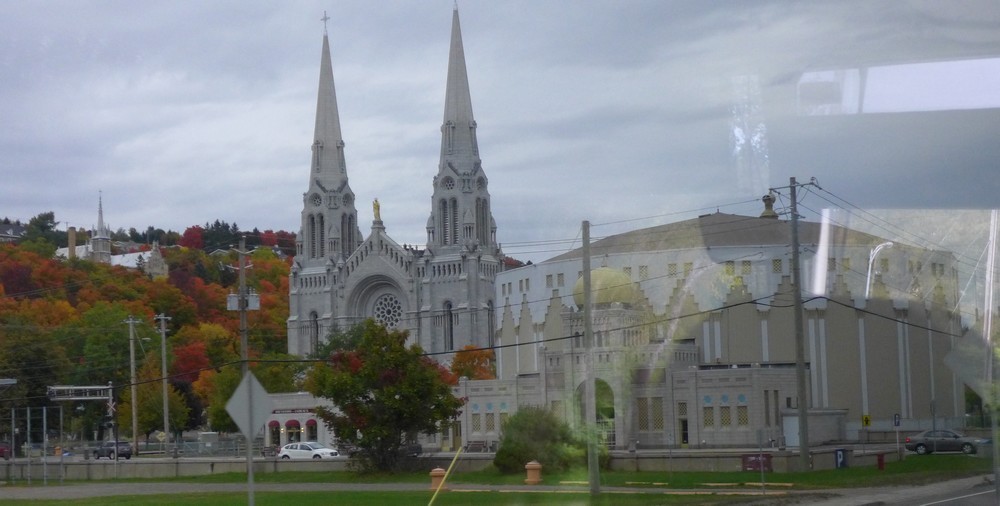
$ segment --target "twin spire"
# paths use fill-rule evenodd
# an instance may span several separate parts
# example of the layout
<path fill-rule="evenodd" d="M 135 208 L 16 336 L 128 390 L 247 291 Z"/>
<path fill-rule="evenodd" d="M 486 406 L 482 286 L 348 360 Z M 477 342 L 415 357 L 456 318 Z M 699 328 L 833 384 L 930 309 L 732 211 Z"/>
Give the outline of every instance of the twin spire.
<path fill-rule="evenodd" d="M 453 13 L 443 120 L 441 128 L 441 151 L 434 192 L 432 213 L 428 225 L 428 244 L 461 248 L 473 243 L 485 246 L 494 242 L 490 237 L 494 228 L 490 211 L 486 176 L 482 173 L 476 136 L 476 129 L 457 6 Z M 316 234 L 309 233 L 307 241 L 321 242 L 324 238 L 347 234 L 357 223 L 341 223 L 338 230 L 333 229 L 341 220 L 338 214 L 350 211 L 355 220 L 353 197 L 349 189 L 343 141 L 332 68 L 330 45 L 325 23 L 329 18 L 324 12 L 324 32 L 309 191 L 306 197 L 303 230 L 316 230 Z M 344 258 L 354 252 L 350 246 L 354 241 L 342 240 L 343 248 L 329 247 L 330 251 L 342 250 Z M 321 218 L 310 218 L 321 207 L 324 214 L 333 213 Z M 335 194 L 343 194 L 346 198 L 339 200 Z M 316 229 L 310 224 L 312 219 L 316 221 Z"/>

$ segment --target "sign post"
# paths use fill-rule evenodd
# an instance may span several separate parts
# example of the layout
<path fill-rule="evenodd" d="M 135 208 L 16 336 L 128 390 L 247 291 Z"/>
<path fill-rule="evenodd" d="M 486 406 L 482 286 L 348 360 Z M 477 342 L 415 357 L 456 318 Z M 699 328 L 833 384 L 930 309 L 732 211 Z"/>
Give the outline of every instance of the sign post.
<path fill-rule="evenodd" d="M 251 372 L 247 372 L 226 405 L 226 411 L 241 430 L 246 439 L 247 445 L 247 453 L 248 501 L 251 506 L 254 504 L 254 488 L 253 481 L 252 448 L 255 434 L 261 427 L 273 409 L 273 403 L 267 396 L 267 392 Z"/>
<path fill-rule="evenodd" d="M 899 442 L 899 429 L 901 421 L 901 415 L 897 412 L 893 417 L 893 423 L 895 432 L 897 456 L 901 456 L 902 454 Z"/>

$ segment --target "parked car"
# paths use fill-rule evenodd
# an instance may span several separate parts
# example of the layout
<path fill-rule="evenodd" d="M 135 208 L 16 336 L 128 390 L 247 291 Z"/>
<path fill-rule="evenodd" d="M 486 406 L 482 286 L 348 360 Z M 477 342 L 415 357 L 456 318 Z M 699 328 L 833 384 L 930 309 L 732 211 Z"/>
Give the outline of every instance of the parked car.
<path fill-rule="evenodd" d="M 9 460 L 12 456 L 12 450 L 10 444 L 5 442 L 0 442 L 0 457 L 4 460 Z"/>
<path fill-rule="evenodd" d="M 302 442 L 298 443 L 291 443 L 284 445 L 277 456 L 282 459 L 316 459 L 331 458 L 339 456 L 339 452 L 335 449 L 329 448 L 317 442 Z"/>
<path fill-rule="evenodd" d="M 978 445 L 983 444 L 985 440 L 965 435 L 956 431 L 944 429 L 922 431 L 918 434 L 906 437 L 905 442 L 905 448 L 918 454 L 923 455 L 938 451 L 960 451 L 966 454 L 973 454 L 977 452 Z"/>
<path fill-rule="evenodd" d="M 127 441 L 121 441 L 117 442 L 117 449 L 115 441 L 105 441 L 94 450 L 94 458 L 97 459 L 104 457 L 114 460 L 117 454 L 118 458 L 130 459 L 132 455 L 132 449 L 130 445 Z"/>

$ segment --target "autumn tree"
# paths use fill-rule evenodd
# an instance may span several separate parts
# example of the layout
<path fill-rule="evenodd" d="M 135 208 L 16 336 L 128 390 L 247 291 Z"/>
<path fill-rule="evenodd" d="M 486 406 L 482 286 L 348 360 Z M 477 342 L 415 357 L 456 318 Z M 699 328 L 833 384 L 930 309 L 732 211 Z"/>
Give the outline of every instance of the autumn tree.
<path fill-rule="evenodd" d="M 471 345 L 467 345 L 456 353 L 451 365 L 451 372 L 458 378 L 464 377 L 475 380 L 482 380 L 495 379 L 496 375 L 495 370 L 495 355 L 492 349 L 484 348 L 479 348 Z"/>
<path fill-rule="evenodd" d="M 205 244 L 204 237 L 204 228 L 200 226 L 193 226 L 187 228 L 183 233 L 178 244 L 183 247 L 195 249 L 199 250 L 203 248 Z"/>
<path fill-rule="evenodd" d="M 336 350 L 325 362 L 316 364 L 307 376 L 306 387 L 313 395 L 329 399 L 336 409 L 317 408 L 317 413 L 335 432 L 339 440 L 357 446 L 362 469 L 388 471 L 396 470 L 407 440 L 418 433 L 436 433 L 439 424 L 452 420 L 458 416 L 462 401 L 454 395 L 444 378 L 449 372 L 426 356 L 418 345 L 406 346 L 407 332 L 386 329 L 370 319 L 361 324 L 361 339 L 356 348 Z"/>

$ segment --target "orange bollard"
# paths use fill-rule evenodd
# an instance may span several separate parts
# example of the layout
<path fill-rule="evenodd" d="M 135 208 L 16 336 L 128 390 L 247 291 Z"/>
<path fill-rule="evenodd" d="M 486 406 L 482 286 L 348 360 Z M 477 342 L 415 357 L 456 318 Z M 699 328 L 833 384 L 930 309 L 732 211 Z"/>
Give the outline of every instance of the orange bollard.
<path fill-rule="evenodd" d="M 525 480 L 525 484 L 532 485 L 536 485 L 541 483 L 541 479 L 540 472 L 541 474 L 542 465 L 538 462 L 534 460 L 525 465 L 527 476 Z"/>
<path fill-rule="evenodd" d="M 434 469 L 429 473 L 431 478 L 431 490 L 438 490 L 440 486 L 441 490 L 447 490 L 447 487 L 442 487 L 442 482 L 446 474 L 445 470 L 439 467 Z"/>

